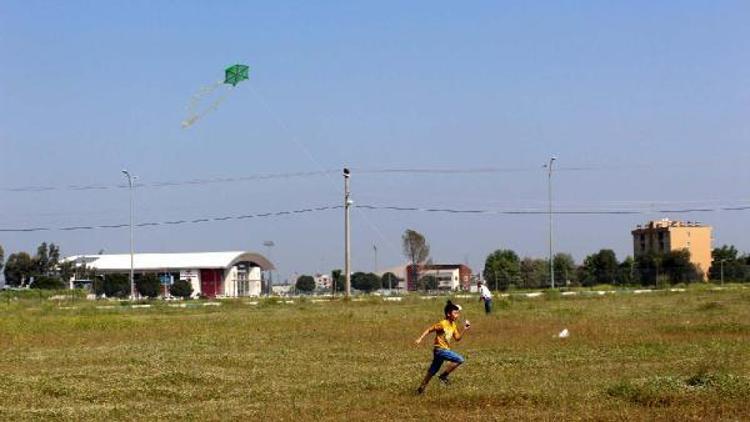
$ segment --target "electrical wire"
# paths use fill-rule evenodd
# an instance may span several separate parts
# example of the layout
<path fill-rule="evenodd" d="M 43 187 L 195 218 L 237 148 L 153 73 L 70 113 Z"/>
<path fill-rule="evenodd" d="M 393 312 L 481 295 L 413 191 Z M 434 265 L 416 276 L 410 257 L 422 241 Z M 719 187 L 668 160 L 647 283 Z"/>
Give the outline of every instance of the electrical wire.
<path fill-rule="evenodd" d="M 303 149 L 310 159 L 320 170 L 257 174 L 233 177 L 198 178 L 194 179 L 157 181 L 149 183 L 141 182 L 133 185 L 138 188 L 158 188 L 217 184 L 279 179 L 287 179 L 316 176 L 329 176 L 340 173 L 341 169 L 324 169 L 308 149 L 291 134 L 296 145 Z M 419 175 L 432 175 L 437 174 L 460 175 L 504 173 L 537 172 L 541 167 L 528 166 L 530 167 L 486 167 L 464 168 L 399 168 L 395 167 L 377 168 L 361 168 L 353 167 L 349 169 L 353 174 L 372 175 L 382 174 Z M 127 184 L 104 185 L 100 184 L 93 184 L 85 185 L 71 184 L 69 185 L 21 186 L 2 187 L 0 190 L 8 192 L 89 191 L 119 189 L 129 188 Z M 661 168 L 666 166 L 645 165 L 634 165 L 619 166 L 591 166 L 563 167 L 555 168 L 556 172 L 602 171 L 615 170 Z M 290 132 L 287 126 L 276 116 L 279 123 L 286 131 Z"/>
<path fill-rule="evenodd" d="M 338 209 L 342 209 L 343 205 L 336 206 L 327 206 L 261 213 L 232 216 L 210 217 L 174 220 L 157 222 L 145 222 L 132 225 L 138 227 L 171 226 L 187 224 L 194 224 L 210 222 L 221 222 L 233 220 L 241 220 L 253 218 L 266 218 L 325 211 Z M 86 225 L 59 227 L 36 227 L 14 228 L 0 228 L 0 232 L 11 233 L 22 233 L 48 231 L 73 231 L 126 228 L 131 226 L 128 224 L 112 224 L 108 225 Z"/>
<path fill-rule="evenodd" d="M 471 209 L 437 208 L 360 204 L 356 204 L 352 206 L 364 210 L 406 212 L 444 213 L 458 215 L 548 215 L 549 211 L 541 209 Z M 333 205 L 317 207 L 231 216 L 209 217 L 163 221 L 159 222 L 146 222 L 134 224 L 134 227 L 170 226 L 211 222 L 221 222 L 254 218 L 264 218 L 285 216 L 332 210 L 343 209 L 344 205 Z M 660 214 L 679 214 L 733 211 L 750 211 L 750 206 L 722 206 L 720 207 L 670 209 L 592 210 L 583 209 L 577 210 L 553 210 L 552 215 L 635 215 Z M 0 228 L 0 232 L 9 233 L 22 233 L 46 231 L 73 231 L 107 229 L 127 228 L 130 224 L 111 224 L 109 225 L 84 225 L 60 227 L 40 227 Z"/>

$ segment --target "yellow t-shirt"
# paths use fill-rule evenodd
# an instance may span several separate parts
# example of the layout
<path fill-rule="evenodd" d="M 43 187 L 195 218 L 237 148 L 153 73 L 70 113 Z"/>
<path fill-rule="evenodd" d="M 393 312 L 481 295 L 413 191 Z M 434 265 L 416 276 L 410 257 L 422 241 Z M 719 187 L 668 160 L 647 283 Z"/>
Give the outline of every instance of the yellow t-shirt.
<path fill-rule="evenodd" d="M 458 342 L 461 338 L 461 335 L 457 328 L 456 321 L 452 322 L 446 319 L 443 319 L 432 326 L 429 331 L 436 333 L 434 344 L 434 348 L 450 349 L 449 344 L 451 340 L 455 338 Z"/>

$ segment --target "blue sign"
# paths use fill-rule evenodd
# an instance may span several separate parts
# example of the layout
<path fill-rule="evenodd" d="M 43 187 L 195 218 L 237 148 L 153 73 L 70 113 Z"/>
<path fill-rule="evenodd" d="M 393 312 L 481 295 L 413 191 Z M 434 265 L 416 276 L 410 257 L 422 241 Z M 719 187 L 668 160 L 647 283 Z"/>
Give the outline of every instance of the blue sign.
<path fill-rule="evenodd" d="M 171 285 L 172 283 L 172 278 L 171 274 L 161 274 L 160 277 L 160 281 L 162 285 Z"/>

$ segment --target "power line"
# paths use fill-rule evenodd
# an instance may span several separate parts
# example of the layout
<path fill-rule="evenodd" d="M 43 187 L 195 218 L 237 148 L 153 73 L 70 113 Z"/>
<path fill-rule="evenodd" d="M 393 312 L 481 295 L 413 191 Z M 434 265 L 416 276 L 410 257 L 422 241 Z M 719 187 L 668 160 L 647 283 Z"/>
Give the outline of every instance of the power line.
<path fill-rule="evenodd" d="M 144 222 L 133 225 L 137 227 L 171 226 L 189 224 L 196 224 L 210 222 L 221 222 L 233 220 L 241 220 L 253 218 L 263 218 L 276 217 L 299 214 L 325 211 L 344 208 L 340 205 L 335 206 L 327 206 L 261 213 L 232 216 L 210 217 L 153 222 Z M 124 228 L 129 227 L 129 224 L 112 224 L 108 225 L 84 225 L 60 227 L 36 227 L 14 228 L 0 228 L 0 232 L 13 233 L 20 233 L 50 231 L 75 231 Z"/>
<path fill-rule="evenodd" d="M 233 177 L 200 178 L 183 180 L 167 180 L 148 183 L 142 182 L 135 184 L 136 188 L 162 188 L 244 182 L 280 179 L 289 179 L 316 176 L 330 176 L 339 173 L 338 169 L 322 169 L 320 170 L 257 174 Z M 453 175 L 536 172 L 540 171 L 539 166 L 529 166 L 527 167 L 477 167 L 447 168 L 412 168 L 408 167 L 400 168 L 396 167 L 374 168 L 349 168 L 353 173 L 374 175 L 378 174 L 425 175 L 432 175 L 436 174 Z M 67 184 L 69 185 L 23 186 L 0 187 L 1 191 L 18 193 L 25 192 L 76 191 L 98 191 L 128 188 L 125 184 L 106 185 L 100 184 Z M 668 168 L 669 165 L 634 164 L 630 165 L 575 166 L 561 167 L 555 170 L 565 172 L 608 171 L 634 169 L 655 169 Z"/>
<path fill-rule="evenodd" d="M 360 204 L 355 207 L 372 210 L 384 210 L 404 212 L 425 212 L 459 214 L 513 215 L 548 215 L 550 211 L 539 209 L 510 210 L 486 209 L 464 209 L 442 208 L 409 207 L 399 206 L 389 206 L 367 205 Z M 743 211 L 750 210 L 750 206 L 734 206 L 732 207 L 696 208 L 672 209 L 663 209 L 599 210 L 554 210 L 551 214 L 558 215 L 639 215 L 659 213 L 664 214 L 679 214 L 701 212 L 734 211 Z"/>
<path fill-rule="evenodd" d="M 458 215 L 548 215 L 549 211 L 544 209 L 464 209 L 382 205 L 356 204 L 352 206 L 363 210 L 407 212 L 442 213 Z M 214 222 L 236 221 L 254 218 L 269 218 L 341 209 L 344 205 L 335 205 L 331 206 L 325 206 L 230 216 L 209 217 L 137 223 L 135 227 L 171 226 Z M 553 215 L 637 215 L 660 214 L 679 214 L 733 211 L 750 211 L 750 204 L 740 206 L 729 206 L 690 208 L 660 209 L 624 209 L 618 210 L 586 209 L 570 210 L 558 209 L 553 211 Z M 107 225 L 82 225 L 58 227 L 38 227 L 0 228 L 0 233 L 21 233 L 51 231 L 76 231 L 127 228 L 129 224 L 109 224 Z"/>
<path fill-rule="evenodd" d="M 333 170 L 323 170 L 321 171 L 308 171 L 281 173 L 260 174 L 235 177 L 222 177 L 212 178 L 192 179 L 177 181 L 159 181 L 148 183 L 138 183 L 133 185 L 138 188 L 156 188 L 229 183 L 264 180 L 296 178 L 322 175 L 333 173 Z M 3 191 L 10 192 L 38 192 L 61 191 L 96 191 L 128 188 L 128 185 L 122 184 L 114 185 L 70 185 L 48 186 L 32 186 L 10 187 L 2 188 Z"/>

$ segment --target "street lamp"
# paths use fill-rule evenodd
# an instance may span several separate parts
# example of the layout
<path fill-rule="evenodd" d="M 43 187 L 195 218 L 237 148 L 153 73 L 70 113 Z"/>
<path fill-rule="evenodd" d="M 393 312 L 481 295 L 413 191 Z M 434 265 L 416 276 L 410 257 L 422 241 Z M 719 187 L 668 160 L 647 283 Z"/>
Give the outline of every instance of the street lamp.
<path fill-rule="evenodd" d="M 344 218 L 345 222 L 345 261 L 344 265 L 345 279 L 345 297 L 349 298 L 351 294 L 351 260 L 350 237 L 350 208 L 353 203 L 350 197 L 351 196 L 350 189 L 350 171 L 347 167 L 343 169 L 344 185 L 344 206 L 345 214 Z"/>
<path fill-rule="evenodd" d="M 548 169 L 548 205 L 549 227 L 549 254 L 550 276 L 550 282 L 551 288 L 555 289 L 554 273 L 553 250 L 553 227 L 552 204 L 552 181 L 553 163 L 556 161 L 557 157 L 551 156 L 548 163 L 543 166 Z"/>
<path fill-rule="evenodd" d="M 131 175 L 127 169 L 123 169 L 122 173 L 127 177 L 129 189 L 130 209 L 130 276 L 131 300 L 135 299 L 134 269 L 134 246 L 133 225 L 134 203 L 134 195 L 133 190 L 134 186 L 134 182 L 137 178 L 137 176 Z"/>

